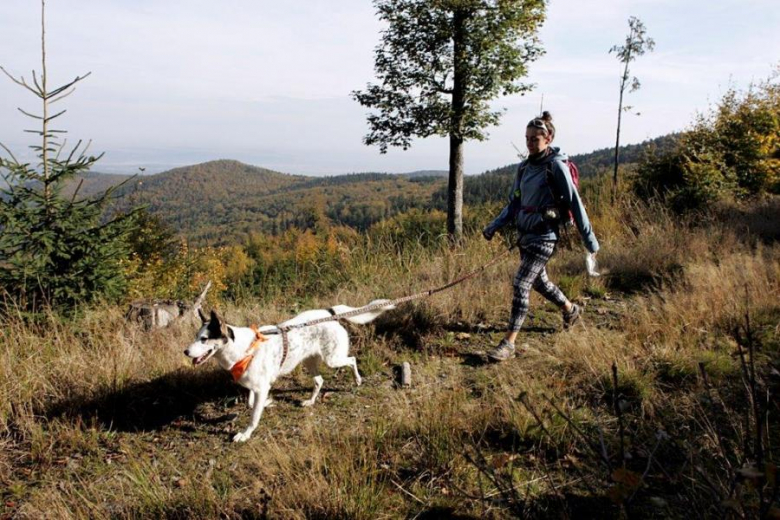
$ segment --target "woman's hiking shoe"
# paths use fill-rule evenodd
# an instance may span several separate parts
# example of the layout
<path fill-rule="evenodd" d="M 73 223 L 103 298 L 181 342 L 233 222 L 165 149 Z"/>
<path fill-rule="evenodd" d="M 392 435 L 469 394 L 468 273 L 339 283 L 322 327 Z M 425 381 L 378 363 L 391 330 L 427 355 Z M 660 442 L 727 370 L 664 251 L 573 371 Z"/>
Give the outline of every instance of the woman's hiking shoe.
<path fill-rule="evenodd" d="M 487 353 L 487 357 L 492 361 L 499 362 L 507 360 L 514 356 L 515 350 L 515 346 L 510 342 L 507 339 L 503 339 L 496 347 Z"/>
<path fill-rule="evenodd" d="M 563 325 L 564 329 L 568 329 L 576 323 L 579 319 L 581 315 L 581 307 L 576 304 L 572 304 L 572 308 L 570 312 L 563 311 Z"/>

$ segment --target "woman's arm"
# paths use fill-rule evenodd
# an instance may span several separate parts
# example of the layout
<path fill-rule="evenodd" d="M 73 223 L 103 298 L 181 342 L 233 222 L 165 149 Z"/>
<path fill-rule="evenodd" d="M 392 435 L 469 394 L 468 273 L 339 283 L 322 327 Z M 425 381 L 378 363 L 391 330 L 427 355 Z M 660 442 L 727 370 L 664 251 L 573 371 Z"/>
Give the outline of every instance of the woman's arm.
<path fill-rule="evenodd" d="M 520 207 L 520 198 L 513 198 L 502 210 L 498 216 L 487 226 L 483 230 L 483 235 L 486 239 L 491 240 L 496 231 L 504 227 L 511 222 L 512 222 Z"/>
<path fill-rule="evenodd" d="M 576 226 L 579 231 L 586 248 L 589 252 L 594 253 L 599 250 L 599 244 L 594 233 L 585 209 L 578 192 L 576 188 L 574 187 L 568 167 L 563 161 L 557 160 L 552 164 L 553 180 L 558 194 L 563 198 L 563 202 L 572 212 Z"/>

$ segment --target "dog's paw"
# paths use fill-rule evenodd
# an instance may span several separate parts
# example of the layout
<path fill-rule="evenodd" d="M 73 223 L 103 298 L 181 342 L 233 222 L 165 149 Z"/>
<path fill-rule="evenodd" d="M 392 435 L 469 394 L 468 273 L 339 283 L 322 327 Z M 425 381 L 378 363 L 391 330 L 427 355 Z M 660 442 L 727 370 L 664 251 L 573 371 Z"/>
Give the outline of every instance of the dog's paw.
<path fill-rule="evenodd" d="M 315 399 L 310 399 L 302 401 L 301 401 L 300 405 L 303 407 L 308 407 L 312 406 L 315 402 Z"/>
<path fill-rule="evenodd" d="M 245 442 L 250 438 L 251 434 L 252 433 L 240 432 L 233 437 L 233 442 Z"/>
<path fill-rule="evenodd" d="M 356 376 L 355 382 L 356 386 L 361 386 L 362 384 L 362 379 L 359 375 L 357 378 Z"/>
<path fill-rule="evenodd" d="M 276 406 L 276 402 L 272 399 L 271 398 L 268 398 L 266 399 L 265 408 L 275 407 Z"/>

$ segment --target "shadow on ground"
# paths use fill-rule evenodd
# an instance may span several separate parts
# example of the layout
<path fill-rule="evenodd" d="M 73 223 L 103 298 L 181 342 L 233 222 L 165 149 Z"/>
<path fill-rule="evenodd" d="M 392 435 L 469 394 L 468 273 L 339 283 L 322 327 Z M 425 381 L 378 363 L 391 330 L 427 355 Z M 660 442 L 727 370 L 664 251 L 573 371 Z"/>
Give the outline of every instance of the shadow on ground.
<path fill-rule="evenodd" d="M 190 420 L 197 423 L 213 425 L 234 420 L 246 407 L 225 411 L 240 398 L 246 403 L 247 390 L 234 382 L 229 373 L 218 368 L 203 370 L 179 369 L 146 382 L 131 383 L 117 389 L 105 389 L 97 391 L 98 397 L 88 398 L 77 396 L 57 402 L 41 413 L 49 419 L 59 418 L 89 424 L 93 422 L 116 431 L 131 432 L 158 431 L 180 420 Z M 293 388 L 275 388 L 271 390 L 271 397 L 275 402 L 298 406 L 303 398 L 309 398 L 311 386 Z M 328 386 L 321 389 L 323 394 L 341 392 L 341 387 Z M 191 429 L 191 426 L 176 425 L 180 428 Z"/>
<path fill-rule="evenodd" d="M 484 353 L 471 353 L 468 352 L 460 354 L 463 365 L 467 366 L 476 367 L 480 367 L 485 366 L 491 364 L 491 363 Z"/>
<path fill-rule="evenodd" d="M 114 389 L 107 388 L 97 392 L 98 397 L 90 398 L 79 396 L 63 400 L 55 403 L 43 413 L 48 419 L 61 418 L 80 420 L 86 423 L 95 422 L 113 430 L 126 432 L 157 431 L 181 417 L 192 417 L 199 406 L 208 402 L 216 402 L 239 397 L 242 389 L 232 381 L 229 373 L 218 369 L 199 371 L 179 369 L 146 382 L 133 383 Z"/>

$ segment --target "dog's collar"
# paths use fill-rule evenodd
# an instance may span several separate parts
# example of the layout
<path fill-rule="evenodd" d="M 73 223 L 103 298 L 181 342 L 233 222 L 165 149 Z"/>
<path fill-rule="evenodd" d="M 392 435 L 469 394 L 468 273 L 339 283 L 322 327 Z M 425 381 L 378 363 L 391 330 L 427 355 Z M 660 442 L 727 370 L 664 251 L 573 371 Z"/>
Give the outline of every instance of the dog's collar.
<path fill-rule="evenodd" d="M 252 325 L 250 328 L 255 332 L 255 339 L 247 350 L 246 355 L 231 367 L 230 372 L 237 383 L 246 371 L 254 356 L 254 353 L 261 343 L 267 340 L 267 339 L 258 329 L 256 325 Z"/>

